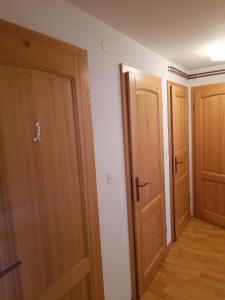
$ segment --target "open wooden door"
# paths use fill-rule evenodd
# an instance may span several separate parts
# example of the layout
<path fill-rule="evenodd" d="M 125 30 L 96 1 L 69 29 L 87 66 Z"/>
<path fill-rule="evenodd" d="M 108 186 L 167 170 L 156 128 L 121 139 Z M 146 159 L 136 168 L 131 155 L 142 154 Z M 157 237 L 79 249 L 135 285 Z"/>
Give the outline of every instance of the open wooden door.
<path fill-rule="evenodd" d="M 193 88 L 194 129 L 194 155 L 195 195 L 196 214 L 200 218 L 220 226 L 225 227 L 225 84 L 216 84 L 214 85 L 202 86 Z"/>
<path fill-rule="evenodd" d="M 138 295 L 141 296 L 147 288 L 165 257 L 166 251 L 165 201 L 164 186 L 163 147 L 162 122 L 161 78 L 149 75 L 133 69 L 126 72 L 127 79 L 128 97 L 127 96 L 128 105 L 129 133 L 130 139 L 129 144 L 131 156 L 130 155 L 131 173 L 132 178 L 134 226 L 135 238 L 135 248 L 137 267 Z"/>
<path fill-rule="evenodd" d="M 169 93 L 169 110 L 170 120 L 169 129 L 170 127 L 171 152 L 170 157 L 172 169 L 172 178 L 171 182 L 172 188 L 172 216 L 174 220 L 175 239 L 178 240 L 185 226 L 190 218 L 189 173 L 189 155 L 188 112 L 188 91 L 186 87 L 170 82 L 168 83 Z"/>
<path fill-rule="evenodd" d="M 0 298 L 6 300 L 100 300 L 104 298 L 103 293 L 98 214 L 96 191 L 90 104 L 88 97 L 87 70 L 87 55 L 85 51 L 0 20 L 0 176 Z"/>

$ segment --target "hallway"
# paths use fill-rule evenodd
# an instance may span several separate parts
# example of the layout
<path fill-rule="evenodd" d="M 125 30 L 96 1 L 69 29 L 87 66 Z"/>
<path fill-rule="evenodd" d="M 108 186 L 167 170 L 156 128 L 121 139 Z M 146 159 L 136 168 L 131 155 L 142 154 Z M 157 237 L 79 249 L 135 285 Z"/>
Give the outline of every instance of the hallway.
<path fill-rule="evenodd" d="M 221 228 L 202 221 L 196 218 L 192 218 L 183 233 L 179 241 L 173 245 L 170 249 L 166 260 L 141 300 L 155 300 L 159 299 L 182 300 L 214 300 L 225 299 L 225 230 Z"/>
<path fill-rule="evenodd" d="M 225 0 L 170 0 L 126 0 L 122 1 L 104 0 L 0 0 L 0 292 L 0 300 L 225 300 L 225 16 Z"/>

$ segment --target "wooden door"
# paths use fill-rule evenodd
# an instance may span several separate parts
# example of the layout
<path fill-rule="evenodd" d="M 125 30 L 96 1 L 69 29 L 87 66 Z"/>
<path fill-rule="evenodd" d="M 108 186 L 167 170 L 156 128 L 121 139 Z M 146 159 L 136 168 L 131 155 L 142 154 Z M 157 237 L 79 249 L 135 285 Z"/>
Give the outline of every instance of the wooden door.
<path fill-rule="evenodd" d="M 130 127 L 130 141 L 133 191 L 134 224 L 135 234 L 135 240 L 137 267 L 138 287 L 138 293 L 140 297 L 146 289 L 153 278 L 165 256 L 166 252 L 165 206 L 164 183 L 163 150 L 162 121 L 161 81 L 159 78 L 139 72 L 132 71 L 127 73 L 128 88 L 129 92 L 128 98 Z"/>
<path fill-rule="evenodd" d="M 172 164 L 172 173 L 173 179 L 171 183 L 172 184 L 173 210 L 172 212 L 174 220 L 175 237 L 176 241 L 180 236 L 185 226 L 189 220 L 190 216 L 190 208 L 189 185 L 189 154 L 188 113 L 188 91 L 186 87 L 172 83 L 169 83 L 170 93 L 170 100 L 169 104 L 170 114 L 170 123 L 171 148 L 172 156 L 171 154 Z"/>
<path fill-rule="evenodd" d="M 225 133 L 225 84 L 215 84 L 217 85 L 212 85 L 197 87 L 193 89 L 194 111 L 194 162 L 195 184 L 195 197 L 196 213 L 198 217 L 210 222 L 225 227 Z"/>
<path fill-rule="evenodd" d="M 97 205 L 90 105 L 88 98 L 87 71 L 87 57 L 85 51 L 5 22 L 0 21 L 0 177 L 0 289 L 1 300 L 96 300 L 103 299 L 103 293 Z"/>

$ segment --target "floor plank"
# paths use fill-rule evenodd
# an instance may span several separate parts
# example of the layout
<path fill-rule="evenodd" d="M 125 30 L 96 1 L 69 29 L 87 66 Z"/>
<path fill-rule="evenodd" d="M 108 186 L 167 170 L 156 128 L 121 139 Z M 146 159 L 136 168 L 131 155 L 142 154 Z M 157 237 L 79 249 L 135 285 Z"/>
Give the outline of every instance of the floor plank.
<path fill-rule="evenodd" d="M 192 218 L 183 233 L 179 241 L 173 244 L 169 251 L 168 256 L 144 295 L 140 300 L 158 300 L 162 299 L 175 300 L 225 300 L 225 230 L 221 228 L 195 218 Z"/>

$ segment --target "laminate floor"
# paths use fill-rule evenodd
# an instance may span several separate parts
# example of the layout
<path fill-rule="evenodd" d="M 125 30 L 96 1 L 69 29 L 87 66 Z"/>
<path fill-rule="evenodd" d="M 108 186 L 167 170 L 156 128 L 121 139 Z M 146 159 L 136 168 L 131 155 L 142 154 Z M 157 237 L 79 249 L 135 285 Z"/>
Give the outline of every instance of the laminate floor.
<path fill-rule="evenodd" d="M 182 235 L 178 242 L 174 243 L 170 249 L 167 257 L 148 289 L 141 299 L 142 300 L 157 300 L 161 299 L 176 300 L 225 300 L 225 229 L 218 227 L 195 218 L 192 218 L 182 234 Z"/>

